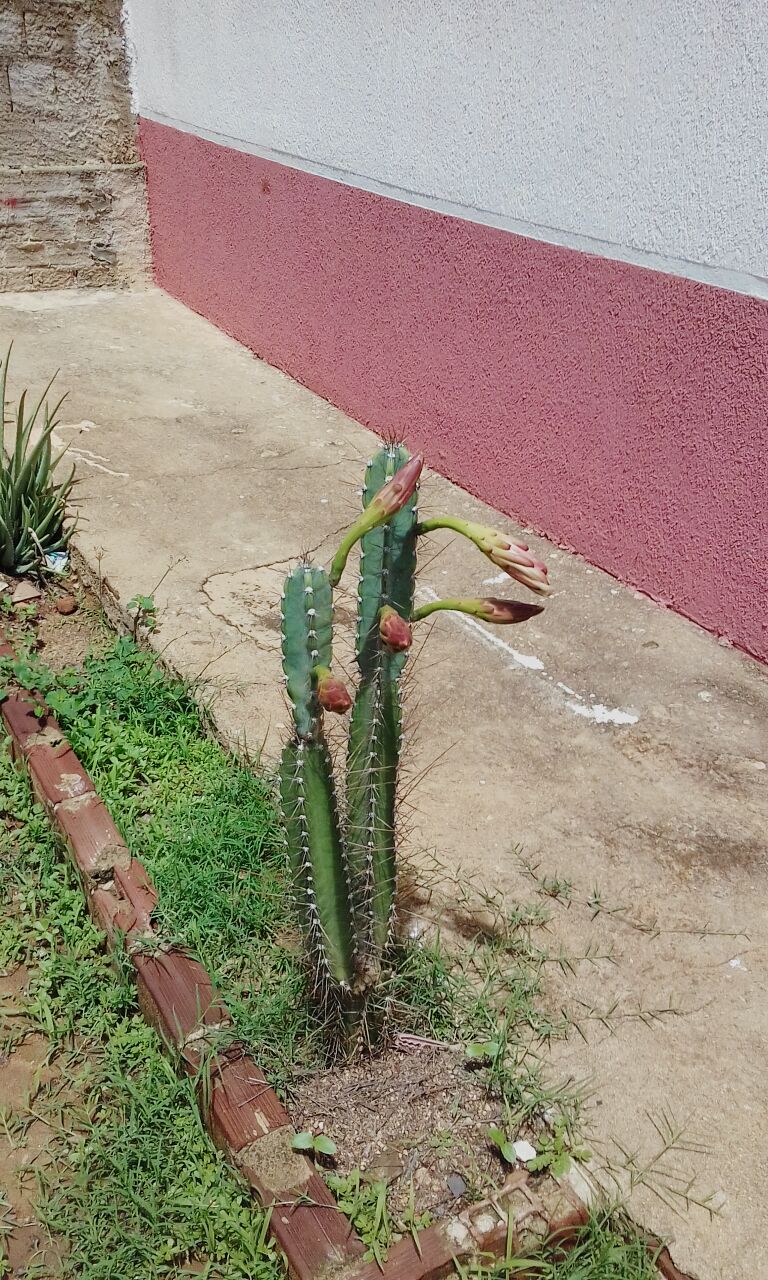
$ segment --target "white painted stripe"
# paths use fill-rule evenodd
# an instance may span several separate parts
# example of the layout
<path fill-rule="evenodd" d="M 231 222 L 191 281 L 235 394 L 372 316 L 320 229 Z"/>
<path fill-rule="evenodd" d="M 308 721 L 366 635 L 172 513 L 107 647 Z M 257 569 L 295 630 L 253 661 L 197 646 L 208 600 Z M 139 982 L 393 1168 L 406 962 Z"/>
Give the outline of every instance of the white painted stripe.
<path fill-rule="evenodd" d="M 535 224 L 490 211 L 466 206 L 387 184 L 367 176 L 339 169 L 299 156 L 199 127 L 189 122 L 145 109 L 140 114 L 145 118 L 231 149 L 255 156 L 344 185 L 387 197 L 393 200 L 478 224 L 500 229 L 523 237 L 655 271 L 692 280 L 729 291 L 768 300 L 768 279 L 745 272 L 661 255 L 631 246 L 622 245 L 557 228 Z"/>
<path fill-rule="evenodd" d="M 635 725 L 640 718 L 637 713 L 619 708 L 610 708 L 603 703 L 595 701 L 595 695 L 589 695 L 589 699 L 571 689 L 547 673 L 543 661 L 536 656 L 522 653 L 511 646 L 494 631 L 490 631 L 472 616 L 458 612 L 446 612 L 445 616 L 489 646 L 505 653 L 516 666 L 535 673 L 537 677 L 548 682 L 545 686 L 558 701 L 574 714 L 598 724 L 611 724 L 619 726 Z M 439 598 L 436 592 L 429 586 L 421 586 L 416 589 L 417 596 L 434 602 Z M 562 692 L 569 696 L 563 699 Z M 562 694 L 555 694 L 555 690 L 559 690 Z"/>

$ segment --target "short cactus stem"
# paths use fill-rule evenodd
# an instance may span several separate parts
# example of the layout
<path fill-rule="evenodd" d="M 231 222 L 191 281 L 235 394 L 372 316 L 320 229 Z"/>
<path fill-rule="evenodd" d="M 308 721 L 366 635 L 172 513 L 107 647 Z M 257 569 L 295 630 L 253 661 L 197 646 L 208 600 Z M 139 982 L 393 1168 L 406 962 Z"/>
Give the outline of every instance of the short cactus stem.
<path fill-rule="evenodd" d="M 470 599 L 453 598 L 433 601 L 418 608 L 412 613 L 412 621 L 416 623 L 439 611 L 453 611 L 463 613 L 497 625 L 506 625 L 524 622 L 541 613 L 545 606 L 526 602 L 493 598 Z"/>

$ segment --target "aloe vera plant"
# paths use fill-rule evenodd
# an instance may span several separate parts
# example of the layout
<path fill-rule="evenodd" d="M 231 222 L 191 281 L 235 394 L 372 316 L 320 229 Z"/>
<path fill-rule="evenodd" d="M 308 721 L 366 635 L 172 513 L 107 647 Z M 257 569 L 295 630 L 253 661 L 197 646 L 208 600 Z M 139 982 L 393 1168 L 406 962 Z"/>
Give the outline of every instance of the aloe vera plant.
<path fill-rule="evenodd" d="M 439 610 L 457 610 L 500 625 L 522 622 L 540 612 L 543 606 L 511 600 L 450 598 L 414 607 L 418 538 L 443 528 L 460 533 L 511 576 L 542 597 L 550 592 L 546 568 L 523 546 L 490 529 L 449 517 L 418 522 L 417 500 L 422 458 L 410 458 L 403 445 L 386 445 L 367 463 L 362 512 L 344 537 L 328 571 L 302 561 L 285 580 L 281 607 L 283 668 L 294 728 L 281 756 L 280 785 L 284 824 L 311 966 L 314 999 L 347 1052 L 380 1031 L 383 983 L 393 959 L 396 891 L 397 790 L 402 737 L 402 678 L 411 647 L 412 627 Z M 354 698 L 333 671 L 333 592 L 346 568 L 351 549 L 360 542 L 356 639 L 357 687 Z M 323 722 L 325 712 L 344 714 L 350 711 L 343 796 L 337 781 Z"/>
<path fill-rule="evenodd" d="M 11 347 L 0 364 L 0 403 L 2 407 L 3 440 L 0 461 L 0 571 L 21 574 L 44 567 L 46 555 L 66 549 L 73 529 L 65 527 L 66 506 L 74 481 L 74 469 L 59 483 L 54 479 L 56 467 L 64 451 L 54 456 L 52 448 L 52 434 L 57 424 L 56 416 L 64 396 L 50 409 L 46 398 L 55 379 L 50 380 L 38 400 L 28 409 L 26 389 L 21 392 L 15 412 L 6 417 L 6 394 Z M 10 441 L 6 445 L 6 430 L 11 426 Z"/>

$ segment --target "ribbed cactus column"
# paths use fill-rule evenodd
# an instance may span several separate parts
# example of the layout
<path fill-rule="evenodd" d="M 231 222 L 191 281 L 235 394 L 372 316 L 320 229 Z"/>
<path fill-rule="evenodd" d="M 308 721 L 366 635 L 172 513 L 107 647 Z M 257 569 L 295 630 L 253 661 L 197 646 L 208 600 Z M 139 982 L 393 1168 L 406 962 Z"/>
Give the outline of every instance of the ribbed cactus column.
<path fill-rule="evenodd" d="M 283 665 L 296 733 L 283 749 L 280 771 L 281 798 L 288 846 L 293 865 L 297 890 L 305 922 L 317 993 L 343 1006 L 355 980 L 356 947 L 345 856 L 329 750 L 322 731 L 322 711 L 318 699 L 318 671 L 327 674 L 332 656 L 332 595 L 325 570 L 301 564 L 285 581 L 281 612 Z"/>
<path fill-rule="evenodd" d="M 369 531 L 362 538 L 358 595 L 357 660 L 361 677 L 350 726 L 347 769 L 347 844 L 355 909 L 362 921 L 361 937 L 368 961 L 378 968 L 391 939 L 394 916 L 396 870 L 395 847 L 396 788 L 401 738 L 400 678 L 408 654 L 385 643 L 380 630 L 382 610 L 395 610 L 402 620 L 411 618 L 416 556 L 416 493 L 386 523 Z M 382 487 L 410 458 L 403 446 L 386 446 L 377 453 L 367 467 L 362 503 L 366 509 Z"/>

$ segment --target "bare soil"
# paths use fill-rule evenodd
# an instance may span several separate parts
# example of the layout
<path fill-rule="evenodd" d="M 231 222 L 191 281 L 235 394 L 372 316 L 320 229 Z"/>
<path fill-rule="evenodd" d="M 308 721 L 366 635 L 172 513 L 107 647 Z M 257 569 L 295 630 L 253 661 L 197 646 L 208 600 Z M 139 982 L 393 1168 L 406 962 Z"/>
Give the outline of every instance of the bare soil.
<path fill-rule="evenodd" d="M 34 1116 L 34 1099 L 39 1090 L 53 1086 L 57 1072 L 49 1063 L 49 1045 L 45 1038 L 31 1031 L 23 1013 L 23 1001 L 29 974 L 25 967 L 21 966 L 0 978 L 0 1146 L 0 1273 L 14 1278 L 33 1274 L 48 1277 L 57 1273 L 65 1244 L 48 1232 L 35 1215 L 38 1176 L 46 1171 L 52 1160 L 49 1148 L 53 1135 L 49 1125 Z"/>
<path fill-rule="evenodd" d="M 393 1047 L 374 1059 L 336 1067 L 307 1078 L 296 1086 L 292 1111 L 297 1128 L 327 1133 L 337 1145 L 336 1169 L 343 1175 L 358 1167 L 366 1180 L 390 1184 L 389 1203 L 394 1214 L 406 1211 L 412 1187 L 416 1214 L 428 1211 L 434 1219 L 460 1210 L 486 1196 L 504 1179 L 505 1169 L 487 1138 L 488 1127 L 499 1121 L 499 1104 L 488 1095 L 477 1073 L 466 1068 L 463 1052 L 452 1047 L 414 1046 L 408 1041 L 408 1048 Z"/>

